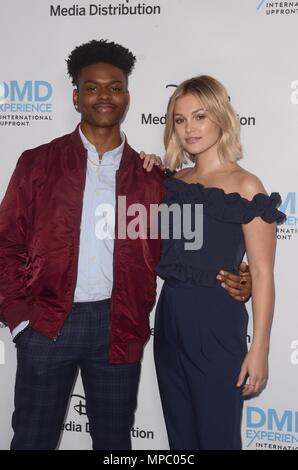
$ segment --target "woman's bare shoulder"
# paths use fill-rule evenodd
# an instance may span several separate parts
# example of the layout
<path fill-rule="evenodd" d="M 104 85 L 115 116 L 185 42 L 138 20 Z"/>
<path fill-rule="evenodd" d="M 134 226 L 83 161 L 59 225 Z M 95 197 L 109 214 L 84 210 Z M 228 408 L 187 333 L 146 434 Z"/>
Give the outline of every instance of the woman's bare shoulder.
<path fill-rule="evenodd" d="M 233 178 L 235 183 L 238 188 L 238 192 L 245 198 L 250 200 L 258 193 L 267 194 L 263 184 L 259 177 L 237 165 L 237 169 L 233 173 Z"/>

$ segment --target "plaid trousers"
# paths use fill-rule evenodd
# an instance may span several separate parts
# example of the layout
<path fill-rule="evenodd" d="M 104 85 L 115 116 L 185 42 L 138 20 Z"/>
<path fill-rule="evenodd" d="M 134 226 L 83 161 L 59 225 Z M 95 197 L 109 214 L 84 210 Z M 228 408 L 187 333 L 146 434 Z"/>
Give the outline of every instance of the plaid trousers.
<path fill-rule="evenodd" d="M 124 364 L 112 364 L 108 363 L 109 338 L 110 299 L 101 301 L 74 304 L 70 313 L 56 341 L 51 340 L 28 327 L 19 337 L 16 342 L 17 352 L 17 369 L 15 389 L 15 408 L 12 420 L 14 435 L 11 445 L 11 450 L 53 450 L 57 447 L 70 396 L 79 368 L 86 397 L 86 411 L 89 421 L 89 428 L 94 450 L 124 450 L 131 449 L 130 431 L 134 421 L 140 372 L 140 363 Z"/>

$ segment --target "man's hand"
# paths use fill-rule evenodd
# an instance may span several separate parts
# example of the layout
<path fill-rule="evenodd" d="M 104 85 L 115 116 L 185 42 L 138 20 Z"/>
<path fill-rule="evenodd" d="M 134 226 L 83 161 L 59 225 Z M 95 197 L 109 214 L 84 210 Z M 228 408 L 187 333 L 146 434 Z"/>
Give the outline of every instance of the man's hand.
<path fill-rule="evenodd" d="M 217 276 L 217 280 L 221 281 L 221 285 L 234 299 L 242 302 L 247 300 L 251 295 L 252 286 L 251 277 L 249 270 L 249 266 L 244 262 L 241 262 L 239 269 L 239 275 L 233 274 L 229 272 L 221 270 Z"/>
<path fill-rule="evenodd" d="M 141 151 L 140 154 L 140 158 L 145 161 L 143 163 L 143 167 L 146 171 L 150 172 L 152 170 L 153 166 L 157 166 L 161 168 L 162 169 L 164 169 L 162 161 L 160 157 L 154 154 L 146 154 L 145 152 Z"/>

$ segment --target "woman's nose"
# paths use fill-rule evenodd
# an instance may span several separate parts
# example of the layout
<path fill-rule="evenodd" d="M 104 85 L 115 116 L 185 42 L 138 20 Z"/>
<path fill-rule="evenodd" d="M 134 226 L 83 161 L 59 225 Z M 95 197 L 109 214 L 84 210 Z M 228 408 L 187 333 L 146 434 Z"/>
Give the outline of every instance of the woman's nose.
<path fill-rule="evenodd" d="M 189 121 L 185 121 L 185 132 L 189 133 L 192 129 L 192 123 Z"/>

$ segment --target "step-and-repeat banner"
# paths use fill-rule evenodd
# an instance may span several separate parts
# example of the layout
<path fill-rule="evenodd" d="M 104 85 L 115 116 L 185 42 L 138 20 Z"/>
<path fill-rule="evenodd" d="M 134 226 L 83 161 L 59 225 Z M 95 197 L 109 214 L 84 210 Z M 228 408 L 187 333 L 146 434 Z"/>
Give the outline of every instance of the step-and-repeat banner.
<path fill-rule="evenodd" d="M 276 303 L 270 354 L 270 378 L 266 389 L 259 397 L 246 401 L 243 416 L 243 449 L 298 449 L 298 341 L 297 274 L 298 218 L 297 195 L 298 153 L 298 71 L 296 53 L 298 38 L 298 1 L 234 0 L 102 0 L 96 3 L 87 1 L 9 0 L 1 2 L 0 81 L 0 117 L 1 155 L 0 194 L 2 198 L 17 159 L 23 150 L 34 147 L 73 130 L 79 120 L 72 104 L 72 85 L 67 75 L 65 59 L 74 47 L 92 39 L 104 38 L 126 45 L 137 57 L 137 64 L 129 82 L 131 97 L 130 109 L 123 127 L 132 147 L 163 155 L 162 140 L 167 102 L 175 84 L 196 74 L 210 74 L 226 85 L 233 104 L 239 114 L 245 157 L 240 163 L 262 179 L 268 192 L 279 191 L 283 199 L 282 209 L 287 213 L 288 221 L 277 229 L 278 244 L 276 260 Z M 145 349 L 135 422 L 131 431 L 134 449 L 168 449 L 168 445 L 154 370 L 151 339 Z M 1 326 L 0 333 L 0 449 L 8 449 L 12 435 L 11 422 L 16 364 L 16 351 L 7 328 Z M 84 393 L 79 376 L 70 401 L 60 445 L 60 449 L 90 449 L 91 445 L 85 408 Z M 153 327 L 154 311 L 151 317 Z"/>

